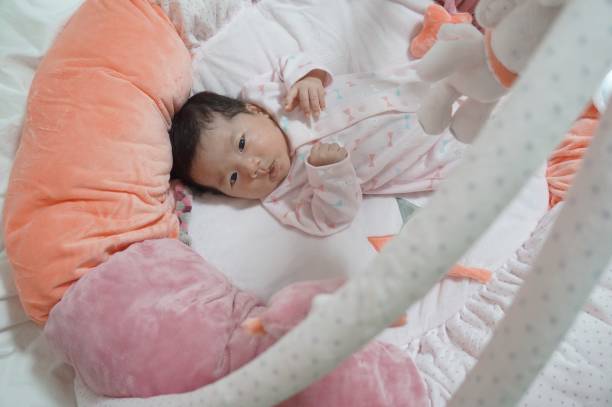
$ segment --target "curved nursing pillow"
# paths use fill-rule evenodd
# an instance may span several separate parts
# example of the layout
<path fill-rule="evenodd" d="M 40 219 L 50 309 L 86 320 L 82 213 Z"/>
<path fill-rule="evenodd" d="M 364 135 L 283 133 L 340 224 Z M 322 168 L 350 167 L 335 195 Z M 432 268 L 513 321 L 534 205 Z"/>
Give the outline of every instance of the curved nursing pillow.
<path fill-rule="evenodd" d="M 172 161 L 167 131 L 173 113 L 187 98 L 191 84 L 190 56 L 174 27 L 160 9 L 145 0 L 119 1 L 90 0 L 84 3 L 67 24 L 42 62 L 31 86 L 25 122 L 9 183 L 3 217 L 7 252 L 23 306 L 32 319 L 40 325 L 45 322 L 51 309 L 74 282 L 113 253 L 144 239 L 178 236 L 178 222 L 173 213 L 174 203 L 169 193 L 169 177 Z"/>

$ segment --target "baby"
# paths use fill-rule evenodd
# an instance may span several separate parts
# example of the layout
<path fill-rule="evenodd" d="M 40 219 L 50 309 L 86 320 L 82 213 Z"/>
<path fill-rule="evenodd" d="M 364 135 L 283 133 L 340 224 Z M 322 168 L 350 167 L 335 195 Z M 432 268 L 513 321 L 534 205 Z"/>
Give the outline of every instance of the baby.
<path fill-rule="evenodd" d="M 448 134 L 437 136 L 426 136 L 414 117 L 420 101 L 428 86 L 419 80 L 410 64 L 373 73 L 343 75 L 333 79 L 330 70 L 303 54 L 281 58 L 275 71 L 250 80 L 243 88 L 240 100 L 206 92 L 193 95 L 174 117 L 170 133 L 174 163 L 172 172 L 174 177 L 197 189 L 211 189 L 233 197 L 260 200 L 266 209 L 283 223 L 313 235 L 326 236 L 347 227 L 357 214 L 363 194 L 399 194 L 432 191 L 461 158 L 464 146 Z"/>

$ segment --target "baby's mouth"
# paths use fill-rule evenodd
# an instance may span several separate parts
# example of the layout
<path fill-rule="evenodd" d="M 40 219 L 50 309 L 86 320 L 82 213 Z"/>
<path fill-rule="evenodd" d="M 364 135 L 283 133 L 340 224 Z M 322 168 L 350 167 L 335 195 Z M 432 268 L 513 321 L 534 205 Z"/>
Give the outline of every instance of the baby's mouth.
<path fill-rule="evenodd" d="M 270 179 L 273 181 L 275 180 L 278 172 L 278 169 L 276 164 L 276 160 L 274 160 L 268 169 Z"/>

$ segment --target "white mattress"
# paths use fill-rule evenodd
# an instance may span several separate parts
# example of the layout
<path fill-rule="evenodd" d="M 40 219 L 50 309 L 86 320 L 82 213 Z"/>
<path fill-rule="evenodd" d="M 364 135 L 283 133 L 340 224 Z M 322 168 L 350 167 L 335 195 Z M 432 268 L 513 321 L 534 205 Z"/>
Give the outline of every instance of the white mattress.
<path fill-rule="evenodd" d="M 420 18 L 418 12 L 429 2 L 420 0 L 300 1 L 262 0 L 256 6 L 243 8 L 233 21 L 209 41 L 194 49 L 194 73 L 197 87 L 235 95 L 242 81 L 249 76 L 269 69 L 274 58 L 301 49 L 319 52 L 338 73 L 371 69 L 405 60 L 407 40 Z M 309 237 L 281 227 L 260 207 L 240 201 L 225 202 L 224 197 L 208 197 L 195 202 L 191 225 L 194 248 L 222 270 L 239 286 L 265 297 L 288 282 L 340 273 L 345 274 L 358 273 L 376 253 L 367 242 L 367 236 L 392 234 L 400 230 L 401 220 L 394 198 L 368 198 L 351 229 L 326 240 Z M 0 197 L 3 203 L 8 174 L 25 106 L 28 88 L 35 68 L 61 25 L 82 0 L 63 1 L 61 7 L 54 3 L 31 0 L 12 4 L 5 2 L 0 3 L 0 59 L 9 63 L 0 65 Z M 70 406 L 75 404 L 72 369 L 64 365 L 51 354 L 37 327 L 27 321 L 18 301 L 0 239 L 0 405 Z M 521 195 L 465 258 L 465 264 L 496 269 L 526 240 L 545 210 L 547 199 L 544 180 L 541 173 L 536 175 Z M 438 329 L 454 316 L 481 287 L 473 282 L 447 280 L 437 284 L 422 301 L 410 309 L 408 326 L 383 333 L 382 338 L 405 346 L 421 339 L 423 333 Z M 610 317 L 609 303 L 600 306 L 599 314 Z"/>
<path fill-rule="evenodd" d="M 27 94 L 35 69 L 62 25 L 76 9 L 82 0 L 64 0 L 60 2 L 44 2 L 32 0 L 16 2 L 2 1 L 0 7 L 0 205 L 3 206 L 10 168 L 17 143 L 26 103 Z M 27 319 L 19 303 L 4 250 L 4 239 L 0 231 L 0 406 L 71 406 L 76 404 L 72 383 L 74 374 L 70 367 L 61 363 L 49 350 L 37 327 Z"/>

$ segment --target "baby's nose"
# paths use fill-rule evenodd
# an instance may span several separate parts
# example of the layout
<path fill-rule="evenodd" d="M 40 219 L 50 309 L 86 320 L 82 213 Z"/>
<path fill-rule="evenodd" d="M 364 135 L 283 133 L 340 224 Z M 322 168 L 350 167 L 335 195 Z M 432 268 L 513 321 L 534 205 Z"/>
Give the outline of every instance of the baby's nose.
<path fill-rule="evenodd" d="M 261 159 L 257 158 L 251 158 L 246 161 L 245 169 L 251 178 L 255 178 L 262 174 L 263 173 L 263 169 L 261 167 Z"/>

